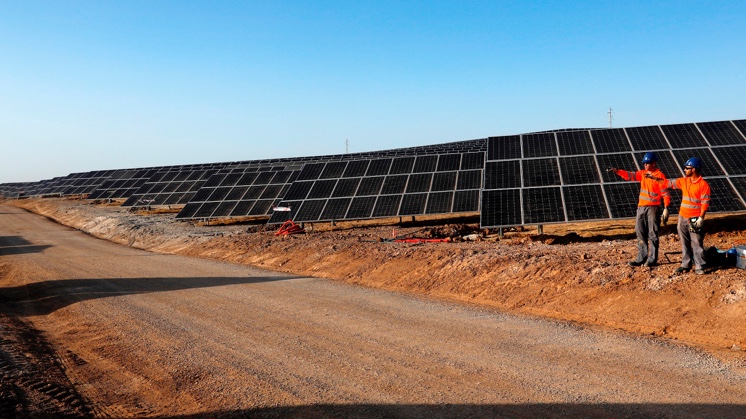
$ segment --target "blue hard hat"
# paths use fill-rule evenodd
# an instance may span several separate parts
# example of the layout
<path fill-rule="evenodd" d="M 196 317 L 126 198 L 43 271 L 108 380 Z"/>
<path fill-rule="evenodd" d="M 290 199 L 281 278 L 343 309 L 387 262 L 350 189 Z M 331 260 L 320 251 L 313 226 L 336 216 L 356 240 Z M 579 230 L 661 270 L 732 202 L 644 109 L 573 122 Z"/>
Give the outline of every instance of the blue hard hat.
<path fill-rule="evenodd" d="M 696 157 L 691 157 L 686 161 L 685 166 L 685 167 L 689 166 L 695 168 L 695 169 L 700 170 L 702 166 L 702 160 Z"/>
<path fill-rule="evenodd" d="M 643 165 L 644 164 L 656 162 L 658 161 L 658 158 L 655 152 L 646 152 L 642 160 Z"/>

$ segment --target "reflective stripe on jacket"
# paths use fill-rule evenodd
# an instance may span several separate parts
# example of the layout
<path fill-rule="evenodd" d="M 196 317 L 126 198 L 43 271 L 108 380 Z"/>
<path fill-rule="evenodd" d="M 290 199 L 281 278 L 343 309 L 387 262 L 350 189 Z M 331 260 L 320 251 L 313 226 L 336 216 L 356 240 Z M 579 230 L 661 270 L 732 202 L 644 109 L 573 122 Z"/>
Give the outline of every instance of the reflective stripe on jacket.
<path fill-rule="evenodd" d="M 711 190 L 709 185 L 703 178 L 693 181 L 689 178 L 684 177 L 666 181 L 668 188 L 682 190 L 682 203 L 679 211 L 679 215 L 687 218 L 698 217 L 708 210 L 709 206 Z"/>
<path fill-rule="evenodd" d="M 662 197 L 665 206 L 668 207 L 670 204 L 670 197 L 667 189 L 665 185 L 645 177 L 645 175 L 649 171 L 641 170 L 635 172 L 619 170 L 618 175 L 629 181 L 639 181 L 641 184 L 638 206 L 660 206 Z M 655 178 L 666 180 L 665 176 L 658 168 L 654 171 L 649 172 Z"/>

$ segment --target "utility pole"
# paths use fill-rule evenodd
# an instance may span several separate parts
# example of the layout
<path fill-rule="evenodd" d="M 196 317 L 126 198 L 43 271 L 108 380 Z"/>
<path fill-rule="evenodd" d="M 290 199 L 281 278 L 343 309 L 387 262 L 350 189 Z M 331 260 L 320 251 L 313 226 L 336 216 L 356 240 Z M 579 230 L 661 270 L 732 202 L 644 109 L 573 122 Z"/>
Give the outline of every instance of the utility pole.
<path fill-rule="evenodd" d="M 612 126 L 612 120 L 613 116 L 612 113 L 613 111 L 611 107 L 610 106 L 608 111 L 609 123 L 609 127 L 611 130 Z"/>
<path fill-rule="evenodd" d="M 349 140 L 347 139 L 345 139 L 345 154 L 349 154 Z"/>

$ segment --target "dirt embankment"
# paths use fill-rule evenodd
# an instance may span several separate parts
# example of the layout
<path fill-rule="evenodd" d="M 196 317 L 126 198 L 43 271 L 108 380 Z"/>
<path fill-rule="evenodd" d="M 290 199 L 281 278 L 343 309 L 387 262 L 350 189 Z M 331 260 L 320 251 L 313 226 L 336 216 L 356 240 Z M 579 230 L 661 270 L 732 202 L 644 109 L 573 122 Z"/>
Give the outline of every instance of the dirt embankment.
<path fill-rule="evenodd" d="M 652 269 L 628 267 L 626 263 L 636 255 L 632 220 L 545 226 L 543 235 L 535 235 L 533 231 L 509 232 L 501 240 L 493 235 L 479 241 L 414 244 L 380 241 L 393 235 L 423 236 L 451 231 L 453 236 L 477 229 L 477 225 L 438 227 L 412 225 L 356 228 L 318 226 L 307 234 L 281 237 L 274 235 L 275 229 L 249 225 L 199 226 L 173 220 L 173 215 L 136 215 L 116 206 L 100 206 L 62 199 L 13 201 L 9 203 L 46 216 L 100 238 L 151 251 L 217 259 L 301 275 L 330 278 L 366 286 L 419 294 L 496 308 L 504 311 L 528 314 L 677 340 L 704 349 L 746 365 L 746 272 L 732 267 L 716 269 L 703 276 L 673 273 L 680 261 L 680 246 L 675 231 L 675 218 L 664 227 L 661 242 L 661 266 Z M 708 217 L 706 244 L 723 250 L 746 242 L 746 219 L 743 215 L 713 216 Z"/>

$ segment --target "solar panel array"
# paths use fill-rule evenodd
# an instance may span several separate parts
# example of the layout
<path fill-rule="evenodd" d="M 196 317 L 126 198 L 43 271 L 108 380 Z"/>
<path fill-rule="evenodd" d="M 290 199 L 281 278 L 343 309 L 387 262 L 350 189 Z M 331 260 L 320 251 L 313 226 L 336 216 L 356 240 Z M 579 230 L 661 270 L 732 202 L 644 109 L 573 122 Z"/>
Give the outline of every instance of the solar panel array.
<path fill-rule="evenodd" d="M 302 217 L 306 222 L 307 213 L 298 214 L 297 210 L 304 199 L 298 196 L 298 191 L 321 176 L 325 166 L 329 166 L 322 179 L 327 181 L 336 180 L 335 171 L 353 161 L 408 159 L 414 160 L 416 156 L 444 152 L 483 150 L 485 146 L 484 140 L 469 140 L 459 142 L 362 153 L 283 159 L 255 162 L 244 162 L 242 171 L 239 167 L 219 173 L 205 185 L 205 190 L 199 191 L 177 216 L 178 219 L 210 219 L 240 217 L 260 217 L 270 215 L 269 223 L 284 222 L 289 214 L 298 222 Z M 284 207 L 289 196 L 294 196 L 290 212 L 273 212 L 272 208 L 279 205 Z M 307 212 L 319 202 L 314 202 L 305 206 Z M 316 186 L 317 192 L 330 184 Z M 388 174 L 379 170 L 374 177 Z M 364 171 L 356 177 L 365 177 Z M 482 162 L 484 153 L 479 153 Z M 309 197 L 317 196 L 314 191 Z M 255 179 L 250 173 L 257 173 Z M 478 193 L 474 201 L 478 203 Z"/>
<path fill-rule="evenodd" d="M 94 171 L 39 181 L 0 184 L 0 195 L 4 197 L 88 195 L 89 199 L 125 199 L 123 206 L 150 205 L 184 205 L 177 218 L 183 220 L 247 217 L 265 218 L 270 223 L 278 223 L 290 218 L 298 222 L 334 221 L 392 217 L 479 212 L 482 228 L 634 217 L 639 186 L 606 171 L 609 166 L 638 171 L 643 153 L 650 151 L 658 153 L 661 170 L 670 178 L 683 176 L 681 167 L 688 157 L 697 156 L 703 160 L 706 178 L 713 190 L 711 212 L 746 212 L 746 120 L 698 123 L 610 129 L 568 129 L 361 153 L 188 165 Z M 675 214 L 680 202 L 680 192 L 673 191 L 671 208 Z M 290 207 L 291 211 L 273 212 L 275 206 Z"/>
<path fill-rule="evenodd" d="M 0 197 L 5 198 L 16 198 L 24 196 L 28 196 L 27 191 L 32 188 L 33 188 L 36 182 L 11 182 L 9 183 L 0 184 Z"/>
<path fill-rule="evenodd" d="M 129 197 L 121 206 L 128 207 L 142 205 L 182 205 L 187 203 L 202 187 L 205 183 L 216 171 L 212 170 L 196 169 L 198 170 L 187 170 L 157 171 L 134 192 Z"/>
<path fill-rule="evenodd" d="M 303 164 L 286 164 L 264 165 L 233 168 L 213 173 L 175 218 L 182 219 L 206 219 L 257 216 L 266 216 L 271 210 L 272 206 L 277 204 L 284 193 L 297 175 Z"/>
<path fill-rule="evenodd" d="M 103 182 L 89 195 L 89 199 L 118 199 L 127 198 L 136 191 L 156 173 L 157 169 L 126 169 L 115 171 L 112 175 Z"/>
<path fill-rule="evenodd" d="M 80 173 L 74 173 L 62 178 L 53 186 L 45 188 L 44 194 L 54 194 L 62 196 L 81 195 L 90 194 L 111 176 L 116 171 L 112 170 L 97 171 Z"/>
<path fill-rule="evenodd" d="M 477 212 L 479 208 L 479 193 L 484 162 L 484 152 L 433 154 L 329 162 L 306 164 L 283 197 L 280 207 L 291 208 L 289 212 L 275 212 L 268 223 L 282 222 L 290 217 L 297 222 L 331 221 L 468 212 Z"/>
<path fill-rule="evenodd" d="M 639 183 L 626 181 L 606 169 L 612 167 L 633 171 L 640 170 L 640 162 L 645 152 L 654 151 L 659 157 L 658 165 L 668 178 L 683 177 L 682 166 L 689 157 L 698 156 L 704 161 L 704 176 L 713 189 L 710 212 L 732 212 L 745 211 L 746 155 L 746 120 L 625 128 L 549 132 L 488 138 L 480 223 L 484 228 L 634 217 L 639 191 Z M 677 213 L 681 198 L 681 191 L 672 191 L 671 213 Z"/>

